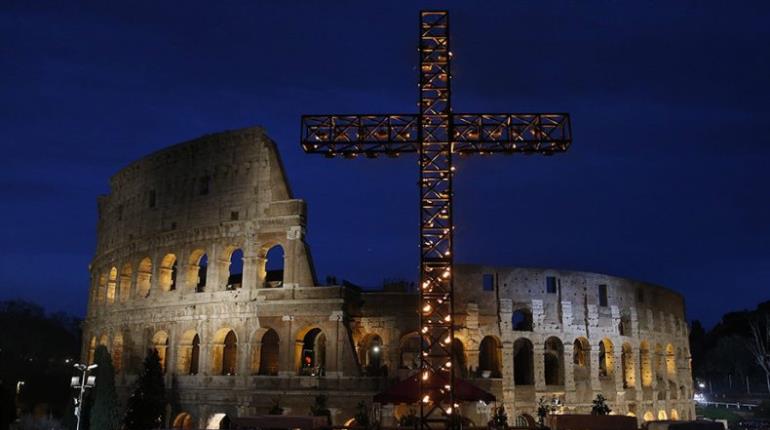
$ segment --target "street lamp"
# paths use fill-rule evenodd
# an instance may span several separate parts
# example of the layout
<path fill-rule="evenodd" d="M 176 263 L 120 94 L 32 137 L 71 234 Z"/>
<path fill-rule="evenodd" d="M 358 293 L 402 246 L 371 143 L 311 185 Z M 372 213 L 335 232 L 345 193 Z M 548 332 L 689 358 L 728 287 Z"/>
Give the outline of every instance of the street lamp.
<path fill-rule="evenodd" d="M 95 386 L 96 376 L 90 375 L 89 377 L 88 372 L 98 367 L 97 363 L 89 365 L 77 363 L 73 365 L 78 371 L 82 372 L 82 376 L 73 376 L 71 379 L 71 387 L 80 391 L 74 399 L 75 405 L 75 410 L 74 412 L 77 418 L 76 430 L 80 429 L 81 414 L 84 394 L 87 388 L 92 388 Z"/>

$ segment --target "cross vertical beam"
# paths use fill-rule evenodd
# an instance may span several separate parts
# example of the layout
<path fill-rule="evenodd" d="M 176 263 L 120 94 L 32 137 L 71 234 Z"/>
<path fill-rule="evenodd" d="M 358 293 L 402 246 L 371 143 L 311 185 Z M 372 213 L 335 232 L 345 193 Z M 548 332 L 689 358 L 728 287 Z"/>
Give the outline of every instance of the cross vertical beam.
<path fill-rule="evenodd" d="M 452 240 L 453 234 L 452 211 L 452 171 L 450 73 L 449 19 L 447 11 L 425 11 L 420 13 L 420 38 L 419 42 L 420 72 L 419 86 L 420 98 L 420 119 L 418 139 L 421 143 L 419 154 L 420 176 L 420 236 L 421 240 L 420 291 L 420 327 L 423 338 L 420 357 L 421 415 L 423 428 L 430 428 L 432 423 L 444 422 L 454 407 L 454 369 L 451 364 L 453 340 L 453 253 Z M 440 380 L 447 381 L 446 387 L 434 385 Z"/>
<path fill-rule="evenodd" d="M 518 153 L 550 155 L 568 150 L 572 140 L 569 115 L 565 113 L 453 113 L 451 107 L 451 59 L 448 11 L 424 11 L 420 13 L 419 36 L 419 114 L 303 115 L 300 141 L 305 151 L 330 157 L 356 158 L 360 154 L 372 159 L 382 154 L 396 158 L 402 153 L 419 153 L 420 227 L 420 345 L 419 394 L 421 429 L 429 429 L 436 423 L 453 429 L 459 422 L 450 418 L 458 414 L 454 389 L 456 363 L 452 363 L 454 334 L 453 281 L 453 254 L 452 181 L 453 177 L 452 154 L 470 155 L 499 153 L 510 154 Z"/>

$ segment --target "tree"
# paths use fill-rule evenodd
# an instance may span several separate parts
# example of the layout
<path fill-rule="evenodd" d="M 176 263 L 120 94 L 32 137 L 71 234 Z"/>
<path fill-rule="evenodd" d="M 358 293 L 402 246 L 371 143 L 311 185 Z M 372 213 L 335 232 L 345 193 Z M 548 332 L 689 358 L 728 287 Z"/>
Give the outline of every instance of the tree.
<path fill-rule="evenodd" d="M 90 413 L 90 428 L 102 430 L 119 430 L 121 422 L 118 410 L 118 403 L 114 377 L 115 373 L 110 353 L 104 345 L 99 345 L 96 349 L 94 355 L 94 363 L 98 365 L 94 373 L 96 377 L 96 385 L 91 394 L 93 398 L 93 404 Z"/>
<path fill-rule="evenodd" d="M 765 314 L 763 320 L 758 320 L 752 321 L 750 325 L 752 337 L 748 344 L 749 350 L 758 366 L 764 371 L 768 392 L 770 392 L 770 317 Z"/>
<path fill-rule="evenodd" d="M 148 354 L 145 359 L 143 372 L 137 381 L 134 391 L 128 401 L 127 413 L 124 422 L 126 430 L 146 430 L 161 427 L 165 406 L 165 389 L 159 355 L 156 349 L 148 350 Z"/>
<path fill-rule="evenodd" d="M 596 398 L 592 402 L 592 412 L 591 410 L 592 415 L 608 415 L 611 411 L 610 407 L 606 404 L 606 398 L 601 394 L 597 394 Z"/>

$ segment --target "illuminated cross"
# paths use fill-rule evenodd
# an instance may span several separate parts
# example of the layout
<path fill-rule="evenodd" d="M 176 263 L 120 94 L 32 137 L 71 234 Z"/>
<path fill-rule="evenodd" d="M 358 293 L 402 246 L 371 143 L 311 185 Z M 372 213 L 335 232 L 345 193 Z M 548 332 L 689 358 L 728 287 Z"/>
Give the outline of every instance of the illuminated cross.
<path fill-rule="evenodd" d="M 351 158 L 361 155 L 372 158 L 382 154 L 394 157 L 407 152 L 419 152 L 420 188 L 420 331 L 423 338 L 420 348 L 420 400 L 421 428 L 429 428 L 434 424 L 445 424 L 456 405 L 453 393 L 455 375 L 452 359 L 452 348 L 454 336 L 453 309 L 453 279 L 452 154 L 537 153 L 548 155 L 567 150 L 571 142 L 571 130 L 569 116 L 563 113 L 489 114 L 453 114 L 450 102 L 451 59 L 448 11 L 422 11 L 420 15 L 420 32 L 419 114 L 351 115 L 307 115 L 302 117 L 301 144 L 306 152 Z"/>

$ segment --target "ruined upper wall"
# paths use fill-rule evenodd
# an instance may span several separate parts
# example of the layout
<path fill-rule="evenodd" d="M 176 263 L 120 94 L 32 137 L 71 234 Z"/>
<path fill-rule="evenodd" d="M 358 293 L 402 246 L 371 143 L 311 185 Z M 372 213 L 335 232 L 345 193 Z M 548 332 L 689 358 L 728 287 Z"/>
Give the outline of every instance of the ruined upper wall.
<path fill-rule="evenodd" d="M 99 212 L 97 254 L 101 253 L 136 239 L 159 233 L 220 224 L 225 222 L 254 220 L 264 217 L 271 202 L 290 200 L 292 197 L 275 144 L 269 139 L 261 128 L 255 127 L 207 135 L 161 150 L 132 163 L 114 175 L 111 181 L 110 194 L 100 197 L 98 206 Z"/>

